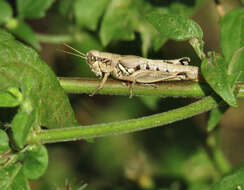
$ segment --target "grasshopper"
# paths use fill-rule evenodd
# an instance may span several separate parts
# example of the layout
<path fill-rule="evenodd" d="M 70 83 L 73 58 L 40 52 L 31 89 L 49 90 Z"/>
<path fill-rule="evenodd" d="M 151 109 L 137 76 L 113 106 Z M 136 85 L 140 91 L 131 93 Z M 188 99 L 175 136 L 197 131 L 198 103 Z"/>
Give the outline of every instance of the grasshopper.
<path fill-rule="evenodd" d="M 163 81 L 172 81 L 185 80 L 198 81 L 199 72 L 199 68 L 195 66 L 188 66 L 190 58 L 186 57 L 170 60 L 154 60 L 132 55 L 121 55 L 112 53 L 102 52 L 95 50 L 91 50 L 85 54 L 73 48 L 67 44 L 63 44 L 72 50 L 77 53 L 65 51 L 62 50 L 63 52 L 77 56 L 85 59 L 89 66 L 92 71 L 96 76 L 100 76 L 102 79 L 99 85 L 96 89 L 90 96 L 93 96 L 98 90 L 102 89 L 108 78 L 111 74 L 115 78 L 120 80 L 132 82 L 130 89 L 130 99 L 133 94 L 133 90 L 135 83 L 141 83 L 148 84 Z"/>

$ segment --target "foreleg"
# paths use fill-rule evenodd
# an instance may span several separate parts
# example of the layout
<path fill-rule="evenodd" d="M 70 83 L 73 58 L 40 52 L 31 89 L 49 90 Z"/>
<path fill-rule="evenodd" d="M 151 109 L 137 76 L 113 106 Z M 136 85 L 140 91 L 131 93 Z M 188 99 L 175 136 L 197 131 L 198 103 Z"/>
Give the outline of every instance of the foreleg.
<path fill-rule="evenodd" d="M 88 95 L 91 96 L 95 95 L 98 91 L 104 87 L 104 85 L 106 82 L 110 74 L 110 72 L 106 72 L 108 73 L 105 73 L 103 78 L 99 85 L 92 94 Z"/>

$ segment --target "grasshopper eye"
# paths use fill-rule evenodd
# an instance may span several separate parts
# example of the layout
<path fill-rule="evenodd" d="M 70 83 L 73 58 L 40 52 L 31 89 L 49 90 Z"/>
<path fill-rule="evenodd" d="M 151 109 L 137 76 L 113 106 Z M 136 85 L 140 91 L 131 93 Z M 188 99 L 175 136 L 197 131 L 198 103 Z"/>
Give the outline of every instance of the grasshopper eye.
<path fill-rule="evenodd" d="M 96 57 L 95 56 L 91 56 L 91 59 L 92 61 L 96 61 Z"/>
<path fill-rule="evenodd" d="M 88 53 L 87 58 L 87 60 L 89 64 L 93 64 L 95 61 L 95 56 L 90 53 Z"/>

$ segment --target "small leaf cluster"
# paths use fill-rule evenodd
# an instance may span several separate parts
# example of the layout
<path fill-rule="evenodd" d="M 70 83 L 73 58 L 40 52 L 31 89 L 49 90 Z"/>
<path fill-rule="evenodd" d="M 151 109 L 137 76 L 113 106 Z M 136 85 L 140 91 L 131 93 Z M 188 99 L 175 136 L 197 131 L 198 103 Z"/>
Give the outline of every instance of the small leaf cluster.
<path fill-rule="evenodd" d="M 47 9 L 51 6 L 54 1 L 55 0 L 36 1 L 26 0 L 28 1 L 23 0 L 19 0 L 15 3 L 17 3 L 17 15 L 15 18 L 13 9 L 7 1 L 3 0 L 1 1 L 0 2 L 0 25 L 2 25 L 6 27 L 9 31 L 27 43 L 31 45 L 38 50 L 42 49 L 41 48 L 40 44 L 36 36 L 36 35 L 30 26 L 26 23 L 24 19 L 36 19 L 40 18 L 44 16 Z"/>
<path fill-rule="evenodd" d="M 145 0 L 134 1 L 132 0 L 111 0 L 91 1 L 81 0 L 71 1 L 63 0 L 58 2 L 58 12 L 72 24 L 69 29 L 71 37 L 66 41 L 86 44 L 89 43 L 95 43 L 95 48 L 101 47 L 96 41 L 90 33 L 94 31 L 100 31 L 97 33 L 103 47 L 114 41 L 123 40 L 130 41 L 135 39 L 135 34 L 139 32 L 142 43 L 141 48 L 143 56 L 146 56 L 149 48 L 153 47 L 156 51 L 167 41 L 167 37 L 156 32 L 154 28 L 146 21 L 144 15 L 154 10 L 160 12 L 180 15 L 187 16 L 191 15 L 205 0 L 196 0 L 194 6 L 187 6 L 181 3 L 166 3 L 169 7 L 160 8 Z M 38 19 L 42 18 L 55 1 L 41 0 L 34 1 L 17 0 L 17 16 L 13 16 L 13 9 L 6 0 L 1 1 L 0 9 L 1 15 L 0 25 L 2 25 L 15 35 L 38 50 L 40 50 L 40 43 L 37 35 L 25 20 L 26 19 Z"/>
<path fill-rule="evenodd" d="M 228 105 L 236 107 L 237 105 L 235 84 L 237 82 L 243 82 L 244 80 L 244 41 L 244 18 L 243 20 L 244 12 L 244 8 L 238 8 L 229 12 L 220 19 L 220 46 L 223 54 L 218 54 L 214 52 L 209 52 L 208 58 L 204 59 L 201 66 L 201 69 L 205 79 L 215 92 L 224 100 L 219 106 L 219 107 L 211 111 L 208 126 L 209 131 L 214 128 L 223 114 L 227 109 Z"/>
<path fill-rule="evenodd" d="M 244 62 L 244 18 L 243 20 L 244 12 L 244 8 L 238 8 L 227 13 L 220 21 L 221 49 L 223 54 L 212 52 L 208 52 L 207 57 L 203 50 L 203 34 L 201 28 L 193 21 L 184 17 L 155 12 L 149 14 L 148 19 L 155 27 L 159 32 L 171 39 L 176 40 L 186 40 L 190 43 L 201 60 L 202 60 L 201 69 L 204 78 L 214 91 L 224 100 L 218 108 L 212 110 L 208 125 L 209 130 L 213 129 L 216 125 L 224 112 L 228 107 L 226 103 L 231 106 L 237 106 L 237 103 L 234 86 L 235 82 L 239 81 L 243 82 L 244 80 L 243 76 Z"/>
<path fill-rule="evenodd" d="M 0 103 L 0 107 L 8 107 L 17 108 L 17 112 L 11 120 L 4 123 L 0 130 L 1 137 L 0 140 L 0 161 L 1 165 L 0 170 L 0 185 L 2 189 L 17 189 L 16 187 L 24 189 L 30 189 L 26 179 L 36 179 L 43 174 L 47 167 L 48 161 L 48 157 L 46 149 L 43 145 L 39 144 L 25 146 L 28 137 L 31 133 L 37 135 L 43 125 L 48 128 L 60 128 L 66 126 L 72 126 L 77 124 L 71 107 L 67 97 L 57 81 L 57 79 L 52 71 L 34 50 L 15 40 L 12 35 L 0 29 L 0 95 L 1 99 Z M 11 131 L 7 130 L 9 125 L 11 125 Z M 12 141 L 8 140 L 11 135 Z"/>

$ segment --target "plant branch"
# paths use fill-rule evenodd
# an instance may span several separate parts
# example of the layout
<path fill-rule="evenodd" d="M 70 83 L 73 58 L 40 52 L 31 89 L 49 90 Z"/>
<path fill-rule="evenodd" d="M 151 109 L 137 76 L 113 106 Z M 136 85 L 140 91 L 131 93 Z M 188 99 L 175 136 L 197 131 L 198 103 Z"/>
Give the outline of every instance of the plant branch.
<path fill-rule="evenodd" d="M 118 122 L 114 122 L 94 125 L 73 127 L 68 128 L 56 129 L 42 130 L 37 134 L 33 134 L 28 138 L 27 142 L 28 144 L 37 143 L 43 143 L 41 144 L 58 142 L 75 140 L 80 139 L 85 139 L 104 136 L 127 133 L 137 131 L 143 130 L 151 128 L 165 125 L 173 122 L 192 117 L 193 116 L 210 110 L 218 106 L 218 100 L 212 96 L 208 96 L 198 101 L 183 107 L 166 112 L 136 119 L 134 119 Z"/>
<path fill-rule="evenodd" d="M 64 43 L 68 43 L 73 41 L 73 37 L 70 35 L 58 35 L 42 34 L 36 34 L 37 38 L 40 42 L 51 43 L 57 44 Z"/>
<path fill-rule="evenodd" d="M 201 98 L 211 94 L 212 90 L 205 82 L 200 83 L 188 81 L 177 81 L 175 82 L 164 82 L 153 85 L 154 86 L 146 85 L 136 84 L 132 94 L 137 95 L 158 96 L 167 97 L 182 97 Z M 97 88 L 100 82 L 98 79 L 84 78 L 59 78 L 59 81 L 66 93 L 72 93 L 79 94 L 83 93 L 90 94 Z M 123 82 L 116 80 L 108 80 L 105 84 L 103 89 L 99 90 L 97 94 L 121 95 L 129 96 L 129 89 L 125 82 Z M 244 98 L 244 83 L 236 83 L 239 90 L 237 97 Z"/>
<path fill-rule="evenodd" d="M 119 134 L 127 133 L 135 131 L 143 130 L 159 126 L 162 126 L 173 122 L 192 117 L 193 116 L 210 110 L 217 107 L 219 102 L 221 99 L 215 96 L 211 96 L 203 97 L 211 93 L 211 89 L 205 83 L 187 82 L 167 82 L 159 84 L 155 87 L 136 85 L 134 92 L 135 95 L 152 95 L 178 97 L 198 97 L 196 98 L 204 97 L 203 99 L 183 107 L 166 112 L 145 117 L 118 122 L 105 123 L 101 124 L 86 126 L 82 126 L 58 129 L 41 130 L 38 134 L 32 133 L 27 142 L 28 144 L 37 143 L 50 143 L 83 139 Z M 66 78 L 59 78 L 61 86 L 69 93 L 91 93 L 96 89 L 99 83 L 98 79 Z M 124 85 L 121 81 L 113 80 L 106 81 L 104 88 L 98 93 L 106 94 L 129 95 L 129 91 L 128 86 Z M 244 83 L 236 83 L 239 90 L 238 97 L 244 97 Z"/>

